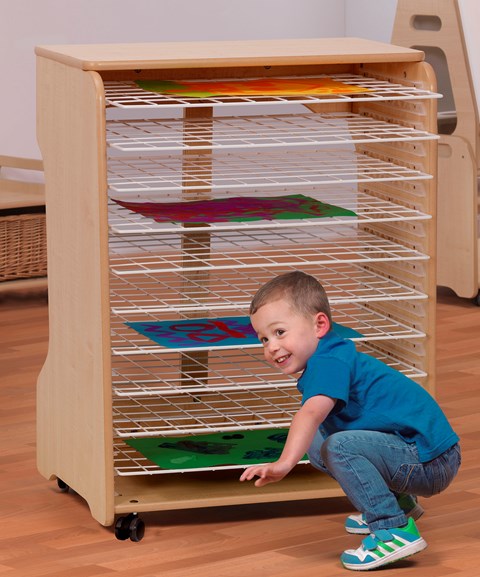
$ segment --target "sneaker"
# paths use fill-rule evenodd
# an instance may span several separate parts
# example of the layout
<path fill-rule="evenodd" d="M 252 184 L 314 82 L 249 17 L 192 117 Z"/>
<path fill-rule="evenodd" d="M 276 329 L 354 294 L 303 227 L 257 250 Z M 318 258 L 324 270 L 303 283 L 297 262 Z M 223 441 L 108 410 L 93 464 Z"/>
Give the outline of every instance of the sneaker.
<path fill-rule="evenodd" d="M 420 535 L 413 518 L 410 518 L 406 527 L 379 530 L 363 539 L 362 544 L 358 549 L 345 550 L 341 557 L 341 561 L 344 567 L 348 569 L 360 571 L 374 569 L 406 558 L 426 548 L 427 544 Z"/>
<path fill-rule="evenodd" d="M 412 495 L 402 494 L 398 496 L 397 500 L 400 506 L 408 518 L 418 519 L 423 515 L 424 511 L 422 507 Z M 345 528 L 348 533 L 357 534 L 369 534 L 370 532 L 367 522 L 366 522 L 364 514 L 354 514 L 347 517 L 345 524 Z"/>

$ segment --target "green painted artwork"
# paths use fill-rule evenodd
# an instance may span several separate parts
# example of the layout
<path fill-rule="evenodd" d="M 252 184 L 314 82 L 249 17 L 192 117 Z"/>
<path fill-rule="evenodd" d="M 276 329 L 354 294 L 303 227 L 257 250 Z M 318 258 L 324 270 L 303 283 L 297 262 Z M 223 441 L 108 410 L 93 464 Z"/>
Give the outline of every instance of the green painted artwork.
<path fill-rule="evenodd" d="M 276 461 L 281 454 L 289 429 L 268 429 L 218 433 L 191 436 L 131 439 L 125 442 L 163 469 L 190 469 L 232 465 L 249 465 Z"/>

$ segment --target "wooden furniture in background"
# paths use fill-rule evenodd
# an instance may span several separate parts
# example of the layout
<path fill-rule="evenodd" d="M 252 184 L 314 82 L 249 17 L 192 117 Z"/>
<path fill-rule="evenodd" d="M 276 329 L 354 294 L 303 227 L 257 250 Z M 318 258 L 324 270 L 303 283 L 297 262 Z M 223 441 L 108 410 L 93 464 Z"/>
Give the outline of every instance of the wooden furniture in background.
<path fill-rule="evenodd" d="M 43 172 L 43 163 L 38 160 L 7 156 L 0 156 L 0 293 L 15 291 L 20 289 L 45 288 L 47 283 L 46 274 L 47 268 L 46 229 L 44 209 L 45 205 L 44 183 L 26 180 L 26 174 L 30 171 Z M 13 178 L 3 169 L 20 171 L 18 178 Z"/>
<path fill-rule="evenodd" d="M 460 297 L 475 298 L 480 305 L 479 226 L 480 212 L 477 179 L 480 162 L 480 131 L 479 114 L 469 62 L 468 47 L 465 40 L 458 0 L 398 0 L 392 38 L 393 44 L 420 49 L 426 51 L 426 58 L 435 68 L 439 82 L 439 91 L 444 92 L 449 104 L 439 115 L 438 130 L 440 134 L 439 149 L 438 220 L 437 285 L 451 287 Z"/>
<path fill-rule="evenodd" d="M 336 321 L 360 331 L 358 346 L 413 377 L 434 394 L 435 300 L 435 264 L 436 110 L 435 77 L 422 52 L 358 39 L 340 39 L 38 47 L 38 138 L 45 164 L 48 227 L 50 339 L 48 356 L 38 380 L 38 468 L 46 478 L 56 478 L 86 499 L 95 520 L 110 526 L 118 514 L 138 522 L 137 512 L 341 496 L 338 484 L 300 464 L 283 483 L 260 490 L 238 482 L 239 469 L 227 467 L 177 472 L 162 470 L 125 445 L 128 438 L 287 426 L 299 403 L 294 382 L 265 365 L 261 346 L 230 348 L 212 345 L 200 351 L 162 349 L 127 327 L 124 322 L 247 315 L 250 299 L 263 282 L 276 275 L 297 268 L 315 275 L 327 288 Z M 355 210 L 358 218 L 345 218 L 201 224 L 193 227 L 176 223 L 159 224 L 119 207 L 113 200 L 163 201 L 287 194 L 297 192 Z M 167 96 L 139 88 L 137 80 L 201 80 L 316 76 L 320 74 L 368 89 L 361 94 L 191 98 Z M 139 538 L 134 528 L 129 538 Z"/>

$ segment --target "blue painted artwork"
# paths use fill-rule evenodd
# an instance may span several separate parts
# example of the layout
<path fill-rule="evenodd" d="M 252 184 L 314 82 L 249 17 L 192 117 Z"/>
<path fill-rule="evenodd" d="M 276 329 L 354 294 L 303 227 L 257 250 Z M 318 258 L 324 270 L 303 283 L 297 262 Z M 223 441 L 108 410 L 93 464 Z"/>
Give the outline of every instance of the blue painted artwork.
<path fill-rule="evenodd" d="M 217 318 L 207 318 L 146 322 L 127 322 L 126 325 L 158 344 L 167 348 L 181 348 L 208 347 L 213 345 L 228 346 L 259 345 L 259 341 L 256 333 L 251 325 L 249 317 L 221 317 Z M 358 331 L 337 323 L 333 323 L 333 329 L 340 337 L 353 339 L 363 337 Z"/>

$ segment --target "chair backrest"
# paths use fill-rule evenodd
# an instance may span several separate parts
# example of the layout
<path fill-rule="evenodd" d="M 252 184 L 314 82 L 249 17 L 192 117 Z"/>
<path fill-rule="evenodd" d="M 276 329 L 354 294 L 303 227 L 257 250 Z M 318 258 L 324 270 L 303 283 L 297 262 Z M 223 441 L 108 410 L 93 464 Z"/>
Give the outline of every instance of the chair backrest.
<path fill-rule="evenodd" d="M 425 52 L 427 61 L 431 63 L 436 72 L 440 92 L 444 93 L 444 102 L 439 103 L 439 132 L 462 137 L 470 144 L 477 162 L 477 168 L 480 167 L 480 139 L 479 108 L 475 94 L 474 83 L 470 66 L 469 53 L 462 23 L 462 10 L 464 17 L 468 10 L 479 11 L 478 0 L 471 4 L 460 7 L 458 0 L 443 0 L 435 2 L 428 0 L 398 0 L 392 36 L 392 44 L 420 49 Z M 476 55 L 480 48 L 478 37 L 469 30 L 468 41 L 474 44 L 471 49 Z"/>

